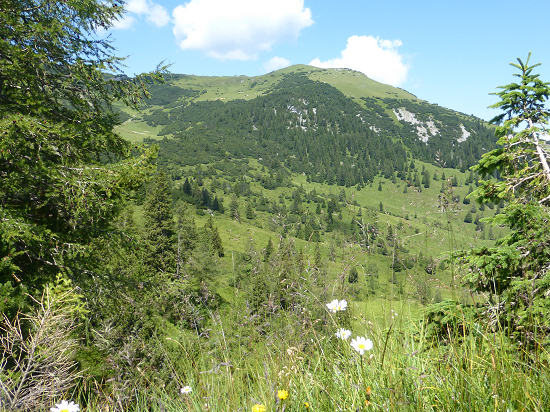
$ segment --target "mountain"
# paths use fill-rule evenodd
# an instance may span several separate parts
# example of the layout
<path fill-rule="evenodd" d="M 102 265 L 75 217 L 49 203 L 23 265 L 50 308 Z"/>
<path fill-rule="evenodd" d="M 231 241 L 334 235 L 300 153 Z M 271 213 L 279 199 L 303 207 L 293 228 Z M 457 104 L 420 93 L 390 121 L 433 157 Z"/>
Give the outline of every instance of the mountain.
<path fill-rule="evenodd" d="M 342 254 L 342 265 L 366 268 L 375 262 L 387 284 L 405 285 L 405 279 L 433 276 L 449 286 L 454 276 L 445 266 L 435 275 L 434 263 L 451 251 L 477 245 L 492 245 L 503 229 L 485 228 L 481 219 L 499 210 L 502 205 L 473 205 L 467 197 L 478 179 L 468 168 L 476 163 L 483 153 L 496 147 L 495 130 L 481 119 L 428 103 L 401 89 L 375 82 L 359 72 L 345 69 L 319 69 L 311 66 L 297 65 L 261 76 L 207 77 L 175 74 L 167 76 L 164 84 L 151 87 L 152 97 L 139 113 L 120 113 L 124 123 L 117 129 L 128 139 L 159 145 L 158 166 L 171 176 L 173 199 L 195 204 L 200 222 L 213 215 L 227 250 L 225 256 L 246 255 L 250 241 L 262 249 L 271 238 L 293 238 L 298 247 L 307 249 L 313 244 L 321 245 L 320 254 L 330 257 L 331 276 L 338 276 L 337 255 Z M 356 293 L 366 290 L 363 284 Z"/>
<path fill-rule="evenodd" d="M 275 160 L 293 172 L 306 174 L 311 181 L 342 184 L 348 186 L 371 181 L 379 171 L 389 178 L 393 172 L 402 174 L 411 158 L 436 165 L 465 170 L 476 163 L 483 153 L 495 147 L 494 130 L 480 119 L 430 104 L 401 89 L 375 82 L 361 73 L 345 69 L 319 69 L 311 66 L 297 65 L 261 76 L 205 77 L 172 74 L 163 85 L 156 85 L 151 88 L 152 96 L 142 114 L 129 120 L 120 128 L 124 134 L 142 136 L 145 141 L 161 138 L 159 165 L 175 164 L 181 167 L 233 158 L 251 157 L 269 163 Z"/>

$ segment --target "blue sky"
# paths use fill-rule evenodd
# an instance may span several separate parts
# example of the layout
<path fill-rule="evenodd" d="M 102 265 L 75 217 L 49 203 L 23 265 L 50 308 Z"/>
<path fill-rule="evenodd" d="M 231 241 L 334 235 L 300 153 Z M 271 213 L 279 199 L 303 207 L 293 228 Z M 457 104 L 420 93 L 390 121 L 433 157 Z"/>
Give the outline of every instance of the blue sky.
<path fill-rule="evenodd" d="M 549 32 L 550 0 L 534 0 L 523 5 L 511 0 L 412 1 L 398 0 L 373 1 L 281 0 L 127 0 L 126 5 L 127 13 L 110 31 L 118 56 L 128 56 L 126 74 L 131 75 L 152 70 L 163 60 L 172 64 L 171 71 L 176 73 L 211 76 L 259 75 L 293 64 L 310 64 L 320 67 L 344 67 L 360 71 L 375 80 L 402 88 L 424 100 L 488 120 L 500 112 L 486 107 L 499 99 L 488 94 L 497 91 L 496 87 L 513 81 L 514 69 L 508 64 L 532 52 L 531 63 L 542 63 L 539 71 L 542 79 L 550 82 L 550 39 Z"/>

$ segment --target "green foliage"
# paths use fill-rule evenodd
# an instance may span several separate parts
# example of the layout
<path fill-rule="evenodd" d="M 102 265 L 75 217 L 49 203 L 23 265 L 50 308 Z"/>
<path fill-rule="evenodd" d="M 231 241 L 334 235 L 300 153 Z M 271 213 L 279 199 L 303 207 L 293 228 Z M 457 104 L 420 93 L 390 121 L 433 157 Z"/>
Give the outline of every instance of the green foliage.
<path fill-rule="evenodd" d="M 147 248 L 146 264 L 154 271 L 159 271 L 173 273 L 175 270 L 175 237 L 173 213 L 171 207 L 172 200 L 165 173 L 162 171 L 156 175 L 151 184 L 148 192 L 144 206 L 144 216 L 145 220 L 144 237 Z"/>
<path fill-rule="evenodd" d="M 491 107 L 501 109 L 505 112 L 492 119 L 496 123 L 503 123 L 495 130 L 502 146 L 484 155 L 479 163 L 472 170 L 484 176 L 493 176 L 496 172 L 502 178 L 482 181 L 480 187 L 469 196 L 489 205 L 498 204 L 500 212 L 493 217 L 482 219 L 492 226 L 508 226 L 511 232 L 499 240 L 494 248 L 478 248 L 465 255 L 466 261 L 473 269 L 464 277 L 466 281 L 478 291 L 489 291 L 491 295 L 490 304 L 498 308 L 489 312 L 509 327 L 509 333 L 516 335 L 518 340 L 529 345 L 548 341 L 550 323 L 541 314 L 540 308 L 546 306 L 544 302 L 549 291 L 547 278 L 550 265 L 548 220 L 550 192 L 550 173 L 545 152 L 538 136 L 546 128 L 550 114 L 545 105 L 550 95 L 550 83 L 543 83 L 533 71 L 539 64 L 529 65 L 530 53 L 525 63 L 518 59 L 518 64 L 510 64 L 520 71 L 513 75 L 519 78 L 519 82 L 500 87 L 501 91 L 496 94 L 502 99 Z M 503 200 L 509 203 L 503 208 L 499 207 Z M 491 228 L 488 237 L 494 236 Z"/>
<path fill-rule="evenodd" d="M 150 172 L 150 161 L 155 155 L 155 149 L 132 153 L 133 147 L 113 131 L 119 120 L 111 105 L 117 99 L 135 107 L 146 91 L 144 76 L 121 79 L 105 73 L 118 74 L 123 60 L 112 55 L 113 48 L 108 39 L 95 39 L 96 29 L 110 27 L 124 10 L 113 1 L 60 1 L 46 0 L 38 3 L 21 0 L 6 0 L 0 8 L 0 84 L 0 194 L 0 251 L 2 259 L 0 281 L 13 280 L 12 273 L 26 288 L 37 288 L 51 280 L 61 271 L 75 278 L 82 276 L 82 265 L 87 255 L 89 241 L 103 234 L 127 197 L 127 191 L 139 186 Z M 147 79 L 159 78 L 155 73 Z"/>
<path fill-rule="evenodd" d="M 446 299 L 438 303 L 434 303 L 426 307 L 425 318 L 426 329 L 425 334 L 427 341 L 431 341 L 435 345 L 442 343 L 456 342 L 468 335 L 479 320 L 478 311 L 474 306 L 466 306 L 450 299 Z"/>
<path fill-rule="evenodd" d="M 26 294 L 26 288 L 21 284 L 13 286 L 12 282 L 8 281 L 3 284 L 0 284 L 0 312 L 4 314 L 9 319 L 13 319 L 16 315 L 18 311 L 27 309 L 28 302 Z"/>

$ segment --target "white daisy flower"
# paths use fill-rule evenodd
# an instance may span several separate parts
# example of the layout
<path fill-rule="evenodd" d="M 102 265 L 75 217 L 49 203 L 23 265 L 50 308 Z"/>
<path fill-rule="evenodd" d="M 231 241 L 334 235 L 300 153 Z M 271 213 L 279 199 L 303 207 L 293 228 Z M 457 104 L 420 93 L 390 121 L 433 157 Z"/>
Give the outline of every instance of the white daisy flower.
<path fill-rule="evenodd" d="M 327 308 L 333 313 L 336 313 L 337 309 L 336 308 L 340 302 L 336 299 L 330 302 L 331 303 L 326 304 Z"/>
<path fill-rule="evenodd" d="M 192 392 L 192 388 L 190 386 L 186 386 L 182 388 L 181 387 L 180 393 L 183 394 L 188 394 Z"/>
<path fill-rule="evenodd" d="M 348 304 L 346 300 L 341 300 L 338 302 L 337 311 L 343 311 L 347 309 Z"/>
<path fill-rule="evenodd" d="M 373 345 L 372 341 L 369 339 L 364 338 L 366 337 L 357 337 L 357 339 L 352 339 L 351 344 L 351 345 L 360 355 L 364 355 L 364 352 L 369 350 L 372 349 Z"/>
<path fill-rule="evenodd" d="M 80 410 L 79 405 L 74 403 L 73 401 L 70 402 L 62 399 L 61 403 L 55 405 L 55 407 L 50 408 L 50 412 L 79 412 Z"/>
<path fill-rule="evenodd" d="M 343 328 L 337 329 L 336 336 L 341 339 L 346 340 L 351 336 L 351 331 Z"/>
<path fill-rule="evenodd" d="M 345 300 L 340 300 L 334 299 L 334 300 L 327 304 L 326 305 L 329 310 L 333 313 L 335 313 L 338 311 L 342 311 L 346 309 L 348 305 L 347 301 Z"/>

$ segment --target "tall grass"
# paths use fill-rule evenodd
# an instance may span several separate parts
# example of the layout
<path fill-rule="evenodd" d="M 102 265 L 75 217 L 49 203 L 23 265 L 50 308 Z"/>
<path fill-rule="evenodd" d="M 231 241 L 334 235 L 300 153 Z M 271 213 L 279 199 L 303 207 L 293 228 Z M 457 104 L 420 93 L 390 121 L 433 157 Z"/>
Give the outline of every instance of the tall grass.
<path fill-rule="evenodd" d="M 549 355 L 541 348 L 536 358 L 522 352 L 500 332 L 478 324 L 465 317 L 461 320 L 471 332 L 464 335 L 454 330 L 439 338 L 427 336 L 424 320 L 414 320 L 396 310 L 387 313 L 388 324 L 370 322 L 356 306 L 351 308 L 357 320 L 351 337 L 365 336 L 373 341 L 373 348 L 362 356 L 351 347 L 350 341 L 337 338 L 334 333 L 342 323 L 342 313 L 330 314 L 321 302 L 316 302 L 326 314 L 322 318 L 309 321 L 301 313 L 287 313 L 274 320 L 270 332 L 238 310 L 224 316 L 212 313 L 212 329 L 208 337 L 195 338 L 181 344 L 181 349 L 186 355 L 187 366 L 185 376 L 175 376 L 176 385 L 169 388 L 150 388 L 141 394 L 142 401 L 135 404 L 132 411 L 252 411 L 255 404 L 265 405 L 267 411 L 379 411 L 546 411 L 550 404 Z M 279 390 L 288 390 L 289 397 L 282 401 L 277 395 Z M 189 394 L 179 394 L 179 388 L 188 385 L 193 389 Z M 102 410 L 101 406 L 91 403 L 85 410 Z"/>

